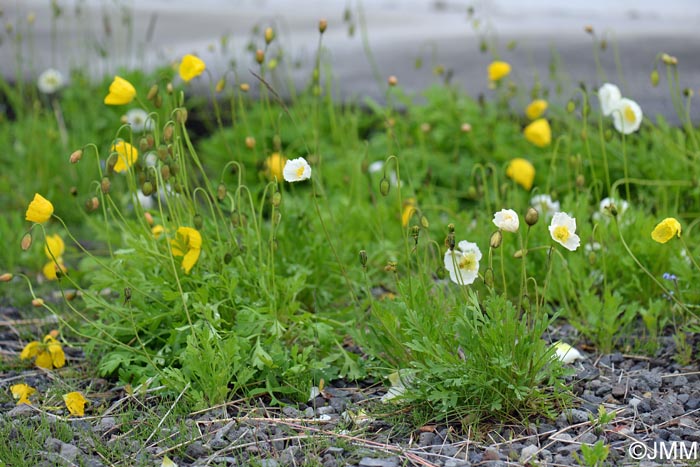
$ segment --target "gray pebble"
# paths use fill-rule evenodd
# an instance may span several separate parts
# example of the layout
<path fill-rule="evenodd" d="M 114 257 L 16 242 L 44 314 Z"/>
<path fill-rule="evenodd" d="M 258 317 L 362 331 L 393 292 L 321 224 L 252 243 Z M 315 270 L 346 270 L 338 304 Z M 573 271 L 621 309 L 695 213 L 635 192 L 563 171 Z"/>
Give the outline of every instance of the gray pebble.
<path fill-rule="evenodd" d="M 323 467 L 338 467 L 338 463 L 336 459 L 330 454 L 325 454 L 321 460 Z"/>
<path fill-rule="evenodd" d="M 582 443 L 585 444 L 595 444 L 595 443 L 598 439 L 598 438 L 595 434 L 591 432 L 587 432 L 580 436 L 578 440 Z"/>
<path fill-rule="evenodd" d="M 399 462 L 398 458 L 394 457 L 384 458 L 379 458 L 363 457 L 360 461 L 358 465 L 360 467 L 398 467 Z"/>
<path fill-rule="evenodd" d="M 293 407 L 289 406 L 286 406 L 282 408 L 282 413 L 285 417 L 290 418 L 301 418 L 301 412 L 297 409 Z"/>
<path fill-rule="evenodd" d="M 420 447 L 426 447 L 432 445 L 434 437 L 434 433 L 430 432 L 421 432 L 419 436 L 419 443 L 418 443 Z"/>
<path fill-rule="evenodd" d="M 315 414 L 314 411 L 313 407 L 308 407 L 304 410 L 303 414 L 304 418 L 313 418 Z"/>
<path fill-rule="evenodd" d="M 466 461 L 453 459 L 449 459 L 445 462 L 443 467 L 467 467 L 471 464 L 470 463 Z"/>
<path fill-rule="evenodd" d="M 602 383 L 595 391 L 595 395 L 599 396 L 603 396 L 606 395 L 611 392 L 611 391 L 613 387 L 611 384 L 607 383 Z"/>
<path fill-rule="evenodd" d="M 612 389 L 611 393 L 613 397 L 620 398 L 624 397 L 627 393 L 627 389 L 625 385 L 615 385 Z"/>
<path fill-rule="evenodd" d="M 60 450 L 60 455 L 64 458 L 72 462 L 74 459 L 78 458 L 79 454 L 82 454 L 80 450 L 75 446 L 71 444 L 66 443 L 62 443 Z"/>
<path fill-rule="evenodd" d="M 196 441 L 187 446 L 185 453 L 189 458 L 196 459 L 206 456 L 211 452 L 211 449 L 207 447 L 200 441 Z"/>
<path fill-rule="evenodd" d="M 51 437 L 47 437 L 44 444 L 44 448 L 49 452 L 59 452 L 61 448 L 63 443 L 61 440 Z"/>
<path fill-rule="evenodd" d="M 315 413 L 320 416 L 321 415 L 327 415 L 336 413 L 336 409 L 332 406 L 322 406 L 317 408 L 316 407 Z"/>
<path fill-rule="evenodd" d="M 331 446 L 326 449 L 326 453 L 330 454 L 334 456 L 338 456 L 342 455 L 345 450 L 343 448 L 335 446 Z"/>
<path fill-rule="evenodd" d="M 533 460 L 536 459 L 536 455 L 540 449 L 534 445 L 530 445 L 523 448 L 520 453 L 519 462 L 524 464 L 532 458 Z"/>
<path fill-rule="evenodd" d="M 6 413 L 7 418 L 11 419 L 16 418 L 22 418 L 31 416 L 35 414 L 36 412 L 32 407 L 26 404 L 20 404 L 15 407 Z"/>
<path fill-rule="evenodd" d="M 270 459 L 264 459 L 260 462 L 260 466 L 263 467 L 278 467 L 279 465 L 280 464 L 276 461 L 278 460 Z"/>
<path fill-rule="evenodd" d="M 103 434 L 113 429 L 116 425 L 116 419 L 113 417 L 103 417 L 96 426 L 94 431 L 98 432 Z"/>

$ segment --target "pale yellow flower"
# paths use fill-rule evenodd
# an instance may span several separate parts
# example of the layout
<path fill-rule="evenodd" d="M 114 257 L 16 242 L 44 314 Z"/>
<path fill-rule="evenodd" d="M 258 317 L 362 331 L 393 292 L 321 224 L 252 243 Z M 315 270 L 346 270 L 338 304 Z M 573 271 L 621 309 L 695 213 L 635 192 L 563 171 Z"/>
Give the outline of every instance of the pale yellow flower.
<path fill-rule="evenodd" d="M 26 404 L 30 405 L 29 397 L 36 392 L 36 389 L 23 383 L 11 385 L 10 389 L 14 398 L 18 400 L 16 405 Z"/>
<path fill-rule="evenodd" d="M 508 75 L 511 71 L 511 67 L 509 63 L 502 61 L 493 61 L 488 67 L 488 76 L 489 80 L 494 82 L 502 79 Z"/>
<path fill-rule="evenodd" d="M 43 343 L 36 341 L 32 341 L 25 346 L 20 355 L 20 359 L 30 359 L 36 357 L 35 363 L 38 367 L 47 369 L 60 368 L 65 365 L 65 354 L 59 341 L 57 341 L 53 335 L 49 334 L 44 337 Z"/>
<path fill-rule="evenodd" d="M 71 415 L 82 417 L 84 416 L 84 411 L 85 405 L 88 401 L 81 393 L 76 391 L 65 394 L 63 397 L 65 404 Z"/>
<path fill-rule="evenodd" d="M 524 135 L 527 140 L 538 147 L 545 147 L 551 144 L 551 128 L 548 121 L 543 118 L 539 118 L 525 127 L 524 131 Z"/>
<path fill-rule="evenodd" d="M 514 158 L 509 163 L 506 169 L 506 175 L 527 190 L 531 190 L 535 177 L 535 168 L 529 161 L 523 158 Z"/>
<path fill-rule="evenodd" d="M 110 86 L 108 95 L 104 99 L 104 103 L 107 105 L 123 105 L 131 103 L 136 95 L 136 91 L 133 85 L 128 81 L 118 76 L 115 76 L 113 81 Z"/>
<path fill-rule="evenodd" d="M 201 253 L 202 241 L 201 235 L 196 229 L 188 227 L 179 227 L 176 233 L 176 238 L 171 240 L 171 248 L 173 256 L 182 256 L 183 258 L 181 266 L 185 273 L 188 275 L 198 260 Z"/>
<path fill-rule="evenodd" d="M 660 243 L 665 243 L 672 239 L 675 235 L 680 239 L 682 227 L 678 220 L 674 218 L 666 218 L 659 223 L 652 232 L 651 235 L 652 239 Z"/>
<path fill-rule="evenodd" d="M 179 66 L 179 74 L 183 81 L 188 82 L 194 78 L 202 74 L 206 70 L 206 65 L 204 61 L 197 57 L 190 54 L 188 54 L 183 57 L 181 62 Z"/>
<path fill-rule="evenodd" d="M 525 109 L 525 113 L 528 119 L 535 120 L 542 116 L 548 107 L 547 101 L 542 99 L 536 99 L 531 102 Z"/>
<path fill-rule="evenodd" d="M 25 219 L 31 222 L 39 223 L 43 223 L 49 220 L 54 212 L 54 208 L 51 202 L 36 192 L 35 195 L 29 206 L 25 214 Z"/>
<path fill-rule="evenodd" d="M 138 150 L 129 143 L 122 140 L 120 140 L 112 146 L 111 150 L 119 155 L 118 156 L 117 161 L 114 166 L 114 171 L 119 173 L 126 172 L 130 166 L 131 166 L 138 160 Z"/>

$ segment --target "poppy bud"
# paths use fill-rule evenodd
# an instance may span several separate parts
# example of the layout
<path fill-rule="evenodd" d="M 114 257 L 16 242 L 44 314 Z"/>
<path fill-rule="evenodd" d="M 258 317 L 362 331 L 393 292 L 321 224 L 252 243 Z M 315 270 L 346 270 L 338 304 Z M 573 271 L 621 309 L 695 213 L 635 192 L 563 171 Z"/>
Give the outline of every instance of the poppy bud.
<path fill-rule="evenodd" d="M 272 216 L 272 221 L 273 225 L 279 225 L 282 219 L 282 215 L 280 211 L 274 211 L 273 215 Z"/>
<path fill-rule="evenodd" d="M 451 251 L 453 251 L 455 247 L 456 243 L 454 232 L 449 232 L 446 237 L 445 242 L 445 246 Z"/>
<path fill-rule="evenodd" d="M 13 279 L 13 274 L 9 273 L 5 273 L 1 275 L 0 276 L 0 282 L 8 282 Z"/>
<path fill-rule="evenodd" d="M 170 171 L 170 167 L 166 164 L 161 167 L 161 175 L 164 181 L 167 181 L 170 177 L 171 173 Z"/>
<path fill-rule="evenodd" d="M 259 49 L 255 51 L 255 59 L 258 64 L 262 64 L 263 63 L 265 58 L 265 54 L 263 50 Z"/>
<path fill-rule="evenodd" d="M 153 84 L 150 88 L 146 96 L 147 100 L 151 101 L 158 95 L 159 89 L 158 85 L 157 84 Z"/>
<path fill-rule="evenodd" d="M 422 227 L 426 229 L 430 228 L 429 227 L 429 223 L 428 219 L 424 216 L 421 216 L 420 221 Z"/>
<path fill-rule="evenodd" d="M 490 240 L 490 247 L 494 249 L 495 249 L 499 248 L 502 242 L 502 238 L 503 238 L 501 230 L 497 230 L 491 235 Z"/>
<path fill-rule="evenodd" d="M 32 241 L 32 237 L 31 232 L 26 232 L 28 233 L 24 234 L 22 238 L 20 243 L 22 250 L 26 251 L 27 250 L 31 247 Z"/>
<path fill-rule="evenodd" d="M 415 244 L 419 243 L 418 242 L 419 235 L 420 231 L 420 227 L 416 225 L 415 225 L 411 227 L 410 232 L 411 235 L 414 240 Z"/>
<path fill-rule="evenodd" d="M 103 177 L 100 184 L 101 189 L 102 193 L 106 194 L 110 192 L 111 183 L 108 177 Z"/>
<path fill-rule="evenodd" d="M 326 19 L 321 19 L 319 22 L 319 32 L 322 34 L 326 31 L 327 27 L 328 24 Z"/>
<path fill-rule="evenodd" d="M 77 196 L 77 189 L 74 185 L 73 187 L 71 187 L 69 191 L 72 196 Z"/>
<path fill-rule="evenodd" d="M 83 151 L 84 150 L 80 149 L 75 151 L 70 155 L 69 160 L 71 164 L 75 164 L 80 161 L 82 157 Z"/>
<path fill-rule="evenodd" d="M 196 230 L 201 230 L 203 226 L 203 219 L 201 215 L 199 214 L 195 214 L 193 218 L 193 224 Z"/>
<path fill-rule="evenodd" d="M 576 186 L 579 188 L 583 188 L 585 185 L 585 178 L 583 174 L 579 174 L 576 178 Z"/>
<path fill-rule="evenodd" d="M 148 140 L 144 137 L 143 137 L 139 139 L 139 148 L 140 152 L 144 153 L 145 152 L 148 150 Z"/>
<path fill-rule="evenodd" d="M 240 90 L 247 93 L 249 91 L 250 87 L 248 83 L 243 83 L 241 84 L 240 85 Z"/>
<path fill-rule="evenodd" d="M 653 87 L 654 87 L 658 86 L 659 82 L 659 73 L 657 69 L 656 68 L 651 72 L 650 77 L 650 81 Z"/>
<path fill-rule="evenodd" d="M 153 184 L 149 181 L 147 181 L 142 184 L 141 189 L 142 193 L 146 196 L 150 196 L 153 193 L 154 189 Z"/>
<path fill-rule="evenodd" d="M 34 298 L 31 303 L 35 307 L 42 307 L 44 304 L 44 300 L 41 298 Z"/>
<path fill-rule="evenodd" d="M 153 226 L 154 222 L 154 220 L 152 216 L 149 212 L 145 212 L 144 215 L 146 221 L 149 226 Z"/>
<path fill-rule="evenodd" d="M 359 255 L 359 257 L 360 263 L 363 268 L 366 268 L 366 266 L 368 259 L 367 252 L 364 250 L 360 250 Z"/>
<path fill-rule="evenodd" d="M 215 92 L 218 93 L 222 92 L 226 84 L 225 78 L 222 77 L 222 78 L 217 81 L 215 88 Z"/>
<path fill-rule="evenodd" d="M 451 223 L 447 226 L 449 234 L 450 233 L 453 233 L 455 230 L 455 225 L 452 223 Z"/>
<path fill-rule="evenodd" d="M 176 161 L 169 164 L 170 168 L 171 175 L 175 176 L 178 175 L 180 168 L 180 166 L 178 162 Z"/>
<path fill-rule="evenodd" d="M 395 86 L 398 84 L 398 80 L 396 76 L 392 75 L 390 75 L 387 81 L 390 87 L 391 86 Z"/>
<path fill-rule="evenodd" d="M 247 136 L 245 139 L 245 145 L 248 149 L 252 149 L 251 150 L 255 148 L 256 142 L 255 138 L 251 136 Z"/>
<path fill-rule="evenodd" d="M 166 90 L 168 94 L 172 94 L 174 89 L 173 85 L 169 81 L 166 86 Z"/>
<path fill-rule="evenodd" d="M 460 130 L 464 133 L 469 133 L 472 131 L 472 127 L 471 124 L 464 122 L 466 123 L 462 123 Z"/>
<path fill-rule="evenodd" d="M 112 153 L 111 153 L 106 162 L 106 167 L 108 175 L 109 174 L 113 173 L 114 169 L 114 167 L 116 164 L 118 160 L 119 155 L 115 152 L 114 152 Z"/>
<path fill-rule="evenodd" d="M 385 176 L 381 179 L 379 187 L 380 188 L 380 192 L 383 196 L 387 196 L 389 192 L 390 188 L 390 183 L 388 179 Z"/>
<path fill-rule="evenodd" d="M 662 62 L 667 65 L 677 65 L 678 61 L 676 57 L 668 55 L 669 54 L 664 53 L 661 57 Z"/>
<path fill-rule="evenodd" d="M 282 198 L 282 196 L 280 192 L 275 192 L 272 196 L 271 204 L 276 208 L 280 206 Z"/>
<path fill-rule="evenodd" d="M 223 184 L 219 184 L 217 188 L 217 198 L 219 201 L 223 201 L 225 199 L 227 191 L 225 185 Z"/>
<path fill-rule="evenodd" d="M 266 44 L 270 44 L 273 40 L 275 36 L 274 31 L 271 27 L 267 27 L 264 32 L 264 36 Z"/>
<path fill-rule="evenodd" d="M 537 210 L 532 207 L 529 207 L 527 211 L 525 216 L 525 220 L 528 225 L 529 226 L 533 226 L 537 223 L 539 218 L 539 214 Z"/>
<path fill-rule="evenodd" d="M 519 259 L 526 255 L 526 250 L 520 249 L 513 254 L 513 256 L 514 258 Z"/>
<path fill-rule="evenodd" d="M 569 100 L 567 104 L 566 109 L 568 113 L 572 113 L 574 112 L 576 108 L 576 104 L 574 100 Z"/>
<path fill-rule="evenodd" d="M 169 153 L 167 145 L 163 144 L 161 144 L 156 151 L 158 157 L 161 162 L 165 162 L 166 158 L 168 157 Z"/>
<path fill-rule="evenodd" d="M 188 117 L 188 113 L 187 109 L 183 108 L 178 108 L 175 112 L 175 118 L 177 122 L 182 124 L 186 123 Z"/>
<path fill-rule="evenodd" d="M 493 269 L 489 267 L 490 268 L 487 268 L 484 274 L 484 281 L 485 285 L 489 287 L 493 287 L 494 281 L 494 274 Z"/>

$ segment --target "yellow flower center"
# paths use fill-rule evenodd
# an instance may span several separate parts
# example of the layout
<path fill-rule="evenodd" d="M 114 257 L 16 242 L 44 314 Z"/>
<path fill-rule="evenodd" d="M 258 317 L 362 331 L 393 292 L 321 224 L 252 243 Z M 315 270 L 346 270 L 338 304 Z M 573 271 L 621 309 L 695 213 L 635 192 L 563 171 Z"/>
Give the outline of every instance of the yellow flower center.
<path fill-rule="evenodd" d="M 297 178 L 301 178 L 304 172 L 304 166 L 300 166 L 296 171 L 296 174 Z"/>
<path fill-rule="evenodd" d="M 626 121 L 630 123 L 634 123 L 636 120 L 636 116 L 634 111 L 631 106 L 627 105 L 624 109 L 624 117 Z"/>
<path fill-rule="evenodd" d="M 553 235 L 555 239 L 560 241 L 564 243 L 568 240 L 571 234 L 566 226 L 557 226 L 554 230 Z"/>
<path fill-rule="evenodd" d="M 475 259 L 474 254 L 469 254 L 465 255 L 462 255 L 462 257 L 459 262 L 459 268 L 465 270 L 471 270 L 475 269 L 476 264 L 476 260 Z"/>

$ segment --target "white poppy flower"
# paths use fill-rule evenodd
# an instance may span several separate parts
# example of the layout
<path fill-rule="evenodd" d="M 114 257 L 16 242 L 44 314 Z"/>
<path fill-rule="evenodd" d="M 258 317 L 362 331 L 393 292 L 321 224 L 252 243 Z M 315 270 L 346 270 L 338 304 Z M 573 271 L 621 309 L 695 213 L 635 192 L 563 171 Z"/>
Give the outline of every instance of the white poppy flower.
<path fill-rule="evenodd" d="M 296 182 L 305 180 L 310 178 L 312 170 L 307 161 L 302 157 L 287 161 L 283 169 L 283 177 L 288 182 Z"/>
<path fill-rule="evenodd" d="M 615 84 L 605 83 L 598 89 L 598 94 L 601 110 L 604 116 L 610 116 L 615 109 L 622 98 L 620 90 Z"/>
<path fill-rule="evenodd" d="M 154 124 L 148 113 L 144 110 L 139 108 L 135 108 L 130 110 L 126 113 L 125 118 L 126 122 L 131 126 L 133 132 L 138 133 L 145 131 L 151 131 Z"/>
<path fill-rule="evenodd" d="M 554 346 L 556 350 L 556 357 L 564 363 L 567 364 L 572 363 L 576 360 L 583 360 L 584 356 L 576 349 L 570 345 L 566 343 L 560 341 L 556 343 L 555 342 Z"/>
<path fill-rule="evenodd" d="M 380 172 L 383 168 L 384 166 L 384 162 L 383 160 L 379 160 L 369 164 L 368 168 L 368 172 L 371 173 L 376 173 Z"/>
<path fill-rule="evenodd" d="M 640 106 L 633 100 L 626 98 L 622 98 L 612 112 L 613 124 L 617 131 L 624 134 L 630 134 L 638 130 L 642 122 L 643 114 Z"/>
<path fill-rule="evenodd" d="M 561 210 L 559 201 L 553 201 L 550 195 L 546 194 L 541 194 L 533 197 L 530 202 L 531 206 L 538 211 L 538 214 L 545 217 L 547 219 L 551 218 L 553 215 Z"/>
<path fill-rule="evenodd" d="M 609 197 L 605 197 L 607 198 L 602 199 L 599 206 L 599 211 L 603 214 L 607 215 L 611 215 L 610 210 L 610 206 L 614 205 L 617 211 L 618 217 L 621 217 L 628 208 L 629 204 L 626 200 L 617 200 Z"/>
<path fill-rule="evenodd" d="M 39 75 L 37 82 L 37 85 L 40 91 L 45 94 L 52 94 L 59 90 L 64 86 L 65 82 L 63 75 L 58 71 L 52 68 L 49 68 Z"/>
<path fill-rule="evenodd" d="M 552 239 L 566 248 L 571 251 L 576 250 L 580 245 L 580 240 L 579 236 L 575 234 L 576 226 L 576 220 L 567 214 L 560 211 L 553 216 L 549 229 Z"/>
<path fill-rule="evenodd" d="M 602 245 L 600 243 L 596 242 L 591 242 L 584 245 L 584 251 L 589 254 L 602 249 Z"/>
<path fill-rule="evenodd" d="M 500 211 L 495 213 L 494 216 L 493 223 L 501 230 L 516 233 L 519 228 L 519 219 L 517 214 L 514 210 L 508 209 L 504 209 Z"/>
<path fill-rule="evenodd" d="M 399 370 L 399 371 L 392 373 L 388 376 L 391 386 L 385 395 L 381 397 L 381 402 L 385 403 L 398 398 L 398 399 L 402 398 L 406 391 L 415 378 L 415 371 L 409 370 Z"/>
<path fill-rule="evenodd" d="M 473 283 L 478 276 L 479 262 L 482 257 L 481 251 L 476 244 L 463 240 L 458 243 L 457 247 L 453 250 L 449 250 L 445 253 L 444 264 L 450 275 L 450 279 L 454 282 L 461 285 L 468 285 Z"/>

